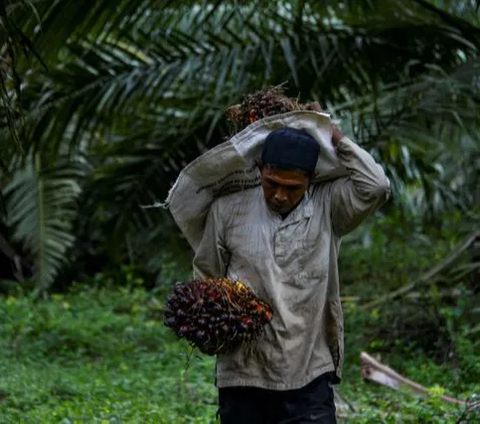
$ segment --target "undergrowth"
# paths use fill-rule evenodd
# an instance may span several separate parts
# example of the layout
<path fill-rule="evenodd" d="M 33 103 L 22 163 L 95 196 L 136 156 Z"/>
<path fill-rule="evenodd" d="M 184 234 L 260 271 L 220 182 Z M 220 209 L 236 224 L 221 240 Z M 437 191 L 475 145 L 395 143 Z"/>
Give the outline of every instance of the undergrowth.
<path fill-rule="evenodd" d="M 165 298 L 165 291 L 149 292 L 138 285 L 128 288 L 77 285 L 64 295 L 53 295 L 45 300 L 35 300 L 29 295 L 18 295 L 0 298 L 0 423 L 16 423 L 215 423 L 217 395 L 214 386 L 214 362 L 212 358 L 192 352 L 184 342 L 178 341 L 162 323 L 160 309 Z M 442 393 L 466 399 L 480 392 L 480 350 L 474 341 L 462 338 L 456 341 L 457 368 L 430 358 L 420 349 L 405 344 L 400 340 L 394 349 L 382 350 L 382 340 L 365 330 L 381 321 L 381 312 L 362 313 L 354 306 L 346 306 L 346 362 L 343 382 L 339 387 L 340 392 L 355 408 L 347 422 L 358 423 L 386 423 L 409 422 L 455 423 L 465 409 L 445 404 L 439 397 Z M 363 349 L 372 354 L 381 353 L 383 361 L 407 376 L 431 389 L 431 397 L 421 398 L 365 382 L 360 377 L 359 354 Z M 468 414 L 472 423 L 480 417 Z"/>

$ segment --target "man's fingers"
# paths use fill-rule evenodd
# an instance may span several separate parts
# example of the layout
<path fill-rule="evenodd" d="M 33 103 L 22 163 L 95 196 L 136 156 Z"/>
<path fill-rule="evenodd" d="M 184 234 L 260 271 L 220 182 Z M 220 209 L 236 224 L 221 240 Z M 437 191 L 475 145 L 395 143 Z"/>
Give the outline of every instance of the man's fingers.
<path fill-rule="evenodd" d="M 310 103 L 306 105 L 306 110 L 318 111 L 319 112 L 323 111 L 322 107 L 321 106 L 318 102 L 313 102 L 315 103 Z"/>

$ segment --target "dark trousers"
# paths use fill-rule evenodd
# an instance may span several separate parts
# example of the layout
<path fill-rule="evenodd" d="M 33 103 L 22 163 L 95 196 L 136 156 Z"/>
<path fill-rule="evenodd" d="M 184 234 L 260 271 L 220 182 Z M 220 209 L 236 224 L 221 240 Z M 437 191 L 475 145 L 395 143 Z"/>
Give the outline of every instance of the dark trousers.
<path fill-rule="evenodd" d="M 325 424 L 336 423 L 334 395 L 331 385 L 331 378 L 328 374 L 319 377 L 301 389 L 284 391 L 269 390 L 250 387 L 231 387 L 219 389 L 219 413 L 222 424 L 304 424 L 308 423 Z"/>

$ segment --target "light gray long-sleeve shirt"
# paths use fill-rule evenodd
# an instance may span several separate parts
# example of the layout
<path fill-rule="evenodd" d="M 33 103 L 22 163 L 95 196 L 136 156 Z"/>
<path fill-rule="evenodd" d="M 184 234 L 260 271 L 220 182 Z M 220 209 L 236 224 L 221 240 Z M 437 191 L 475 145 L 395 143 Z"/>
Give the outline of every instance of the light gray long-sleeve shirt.
<path fill-rule="evenodd" d="M 204 234 L 194 260 L 194 271 L 197 278 L 224 276 L 245 282 L 261 297 L 272 305 L 274 315 L 251 354 L 241 347 L 233 353 L 217 357 L 216 384 L 219 388 L 231 386 L 250 386 L 278 390 L 287 390 L 301 388 L 323 373 L 333 371 L 340 379 L 343 361 L 343 318 L 340 300 L 338 258 L 341 237 L 351 231 L 388 199 L 390 184 L 383 170 L 366 151 L 345 137 L 337 144 L 336 154 L 349 173 L 348 177 L 312 185 L 303 200 L 285 219 L 268 209 L 261 186 L 219 198 L 213 204 L 208 215 Z"/>

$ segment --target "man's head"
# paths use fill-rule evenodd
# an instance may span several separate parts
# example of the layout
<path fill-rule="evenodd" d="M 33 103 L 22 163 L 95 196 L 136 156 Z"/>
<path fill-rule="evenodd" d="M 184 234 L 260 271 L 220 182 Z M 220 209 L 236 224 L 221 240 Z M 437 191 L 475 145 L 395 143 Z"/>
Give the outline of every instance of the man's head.
<path fill-rule="evenodd" d="M 274 211 L 282 215 L 286 215 L 294 209 L 303 198 L 309 185 L 310 179 L 314 172 L 320 149 L 318 142 L 306 132 L 288 127 L 273 131 L 268 135 L 263 146 L 261 171 L 262 179 L 262 186 L 267 204 Z"/>

